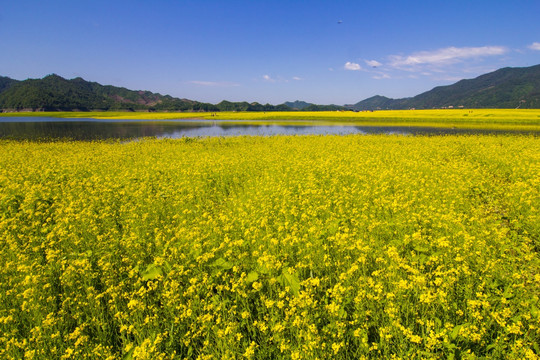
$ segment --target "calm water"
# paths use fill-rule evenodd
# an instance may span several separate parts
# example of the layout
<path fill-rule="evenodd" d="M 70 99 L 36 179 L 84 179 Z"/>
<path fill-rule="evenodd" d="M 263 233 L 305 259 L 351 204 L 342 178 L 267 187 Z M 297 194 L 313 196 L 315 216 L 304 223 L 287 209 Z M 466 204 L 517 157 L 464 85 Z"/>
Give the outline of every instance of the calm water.
<path fill-rule="evenodd" d="M 22 140 L 27 139 L 58 139 L 67 138 L 77 140 L 119 139 L 131 139 L 145 137 L 168 138 L 194 137 L 255 135 L 260 136 L 282 135 L 367 134 L 431 135 L 458 134 L 533 134 L 539 136 L 540 132 L 534 132 L 490 130 L 450 129 L 422 127 L 391 126 L 387 127 L 336 125 L 300 125 L 303 121 L 291 121 L 291 125 L 245 125 L 231 124 L 223 121 L 201 120 L 169 120 L 165 121 L 129 120 L 64 119 L 40 117 L 18 117 L 16 118 L 0 118 L 0 138 L 6 138 Z"/>

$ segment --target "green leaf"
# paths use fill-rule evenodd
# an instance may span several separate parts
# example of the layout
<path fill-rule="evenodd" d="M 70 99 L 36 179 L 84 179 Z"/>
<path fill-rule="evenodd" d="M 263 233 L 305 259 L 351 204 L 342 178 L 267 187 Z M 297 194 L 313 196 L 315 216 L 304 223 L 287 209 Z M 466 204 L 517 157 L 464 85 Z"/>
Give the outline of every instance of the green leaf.
<path fill-rule="evenodd" d="M 251 283 L 257 281 L 259 277 L 258 273 L 254 271 L 252 271 L 247 275 L 246 282 Z"/>
<path fill-rule="evenodd" d="M 453 340 L 455 340 L 457 337 L 461 328 L 464 326 L 462 325 L 458 325 L 456 326 L 455 326 L 451 334 L 450 333 L 450 338 Z"/>
<path fill-rule="evenodd" d="M 191 254 L 193 258 L 195 258 L 199 257 L 202 253 L 202 249 L 200 248 L 194 248 L 196 249 L 192 249 Z"/>
<path fill-rule="evenodd" d="M 270 270 L 264 265 L 259 264 L 257 267 L 257 270 L 262 274 L 269 274 L 270 272 Z"/>
<path fill-rule="evenodd" d="M 234 265 L 223 258 L 219 258 L 213 263 L 214 265 L 214 266 L 218 267 L 224 270 L 228 270 L 232 268 L 233 266 Z"/>
<path fill-rule="evenodd" d="M 503 297 L 507 299 L 510 299 L 514 297 L 514 293 L 513 295 L 511 286 L 507 286 L 503 294 Z"/>
<path fill-rule="evenodd" d="M 414 250 L 419 253 L 428 253 L 430 249 L 428 247 L 420 246 L 422 245 L 418 245 L 414 247 Z"/>
<path fill-rule="evenodd" d="M 300 282 L 298 277 L 296 273 L 290 274 L 288 270 L 290 268 L 287 268 L 282 271 L 281 277 L 280 275 L 279 279 L 281 283 L 284 287 L 289 287 L 289 288 L 291 292 L 295 296 L 299 294 L 300 286 Z"/>
<path fill-rule="evenodd" d="M 125 360 L 132 360 L 133 357 L 132 357 L 135 347 L 134 345 L 130 350 L 130 351 L 125 354 L 124 355 L 122 359 Z"/>
<path fill-rule="evenodd" d="M 536 351 L 537 354 L 540 354 L 540 348 L 537 342 L 533 342 L 533 347 Z"/>
<path fill-rule="evenodd" d="M 142 279 L 146 281 L 153 280 L 162 275 L 164 273 L 163 272 L 160 266 L 153 264 L 151 264 L 147 266 L 146 270 L 141 273 Z"/>
<path fill-rule="evenodd" d="M 163 265 L 163 269 L 165 273 L 166 273 L 170 272 L 172 268 L 169 262 L 168 261 L 164 261 Z"/>

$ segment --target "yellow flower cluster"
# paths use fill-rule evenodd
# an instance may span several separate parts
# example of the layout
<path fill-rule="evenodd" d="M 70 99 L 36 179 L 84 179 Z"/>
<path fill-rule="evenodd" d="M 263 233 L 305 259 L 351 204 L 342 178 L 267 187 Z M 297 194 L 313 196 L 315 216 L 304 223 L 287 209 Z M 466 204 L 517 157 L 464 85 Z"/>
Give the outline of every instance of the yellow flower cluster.
<path fill-rule="evenodd" d="M 540 138 L 523 136 L 452 136 L 430 137 L 379 136 L 281 136 L 111 142 L 0 142 L 0 359 L 341 359 L 384 358 L 419 359 L 540 358 Z"/>

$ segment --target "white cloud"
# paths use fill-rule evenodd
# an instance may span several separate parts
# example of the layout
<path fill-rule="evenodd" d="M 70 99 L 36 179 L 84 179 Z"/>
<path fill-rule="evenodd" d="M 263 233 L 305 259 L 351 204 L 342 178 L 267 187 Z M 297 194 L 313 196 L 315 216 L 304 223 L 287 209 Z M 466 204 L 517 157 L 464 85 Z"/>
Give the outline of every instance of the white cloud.
<path fill-rule="evenodd" d="M 456 63 L 467 59 L 478 58 L 488 56 L 502 55 L 508 51 L 505 47 L 497 46 L 484 46 L 482 47 L 464 47 L 460 48 L 454 47 L 449 47 L 432 51 L 420 51 L 407 56 L 395 55 L 390 56 L 390 65 L 395 68 L 412 67 L 422 65 L 446 65 Z"/>
<path fill-rule="evenodd" d="M 295 76 L 291 79 L 298 81 L 303 80 L 302 78 Z"/>
<path fill-rule="evenodd" d="M 263 81 L 271 83 L 288 83 L 291 81 L 279 75 L 275 77 L 273 77 L 267 74 L 266 74 L 262 76 Z M 302 80 L 301 78 L 295 77 L 291 79 L 294 80 Z"/>
<path fill-rule="evenodd" d="M 527 47 L 530 49 L 535 50 L 540 50 L 540 44 L 539 42 L 535 42 Z"/>
<path fill-rule="evenodd" d="M 368 66 L 373 67 L 383 66 L 381 65 L 383 64 L 375 60 L 365 60 L 365 62 Z"/>
<path fill-rule="evenodd" d="M 351 62 L 347 62 L 344 66 L 344 67 L 346 70 L 357 71 L 362 69 L 360 65 L 356 63 Z"/>
<path fill-rule="evenodd" d="M 391 77 L 390 75 L 385 73 L 381 73 L 381 74 L 373 76 L 373 79 L 378 79 L 376 80 L 385 79 L 390 79 Z"/>
<path fill-rule="evenodd" d="M 193 81 L 189 81 L 190 84 L 199 85 L 199 86 L 216 87 L 235 87 L 240 86 L 240 84 L 231 82 L 223 82 L 203 81 L 199 81 L 195 80 Z"/>

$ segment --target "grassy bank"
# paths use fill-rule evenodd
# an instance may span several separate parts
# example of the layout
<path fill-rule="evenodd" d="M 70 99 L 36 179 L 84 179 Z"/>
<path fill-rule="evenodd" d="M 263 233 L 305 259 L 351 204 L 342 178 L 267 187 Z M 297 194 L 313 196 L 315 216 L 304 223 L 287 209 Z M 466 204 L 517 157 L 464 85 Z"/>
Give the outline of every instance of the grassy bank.
<path fill-rule="evenodd" d="M 529 130 L 540 130 L 540 109 L 531 110 L 527 109 L 449 109 L 445 110 L 391 110 L 368 112 L 265 112 L 232 112 L 210 113 L 157 113 L 135 112 L 68 112 L 34 113 L 12 113 L 0 114 L 2 117 L 25 116 L 47 116 L 63 118 L 88 118 L 121 120 L 126 119 L 164 120 L 179 119 L 237 120 L 257 124 L 270 122 L 274 123 L 282 121 L 303 120 L 338 124 L 354 124 L 372 126 L 418 126 L 439 127 L 520 129 Z"/>
<path fill-rule="evenodd" d="M 168 141 L 45 143 L 0 141 L 0 357 L 4 359 L 102 358 L 107 359 L 159 359 L 178 358 L 221 359 L 323 359 L 398 358 L 409 359 L 538 358 L 540 335 L 540 217 L 540 139 L 532 137 L 488 136 L 403 137 L 399 136 L 292 136 L 194 139 Z"/>

